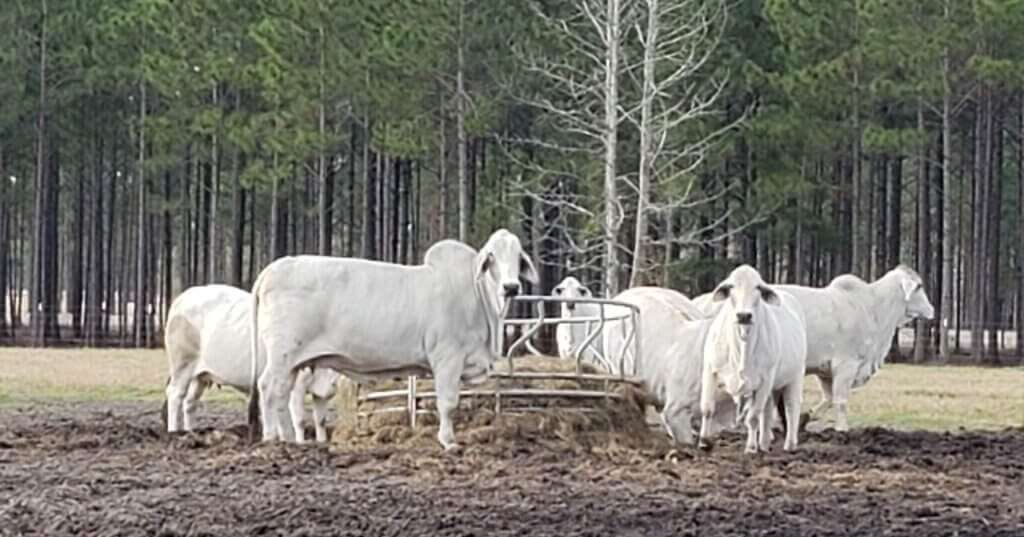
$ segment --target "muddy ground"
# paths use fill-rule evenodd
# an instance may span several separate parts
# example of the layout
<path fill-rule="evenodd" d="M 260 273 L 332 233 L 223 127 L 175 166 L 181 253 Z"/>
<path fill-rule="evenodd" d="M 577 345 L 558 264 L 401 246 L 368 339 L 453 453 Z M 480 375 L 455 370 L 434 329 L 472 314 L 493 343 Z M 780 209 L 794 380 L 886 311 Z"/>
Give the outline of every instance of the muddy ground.
<path fill-rule="evenodd" d="M 215 407 L 204 412 L 202 423 L 217 428 L 169 439 L 160 435 L 160 421 L 151 404 L 53 405 L 0 409 L 0 535 L 453 535 L 556 535 L 560 537 L 638 535 L 1024 535 L 1024 430 L 984 433 L 943 434 L 869 429 L 846 433 L 804 434 L 799 453 L 744 457 L 738 438 L 725 438 L 711 454 L 671 450 L 664 442 L 645 448 L 524 439 L 514 442 L 468 443 L 458 456 L 428 446 L 357 449 L 245 444 L 242 410 Z"/>

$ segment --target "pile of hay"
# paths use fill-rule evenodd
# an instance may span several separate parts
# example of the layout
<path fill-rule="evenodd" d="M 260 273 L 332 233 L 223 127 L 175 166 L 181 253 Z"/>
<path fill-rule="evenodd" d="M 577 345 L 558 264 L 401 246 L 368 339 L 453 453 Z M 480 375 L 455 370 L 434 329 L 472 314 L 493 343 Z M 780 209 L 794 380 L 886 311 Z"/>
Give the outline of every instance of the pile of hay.
<path fill-rule="evenodd" d="M 652 434 L 645 419 L 644 395 L 638 387 L 625 383 L 610 383 L 608 388 L 622 397 L 602 399 L 569 399 L 552 397 L 523 399 L 502 397 L 502 414 L 495 415 L 495 397 L 488 395 L 462 397 L 454 419 L 457 439 L 464 444 L 492 444 L 507 440 L 528 441 L 557 440 L 586 445 L 607 444 L 612 436 L 628 443 L 648 443 Z M 432 411 L 418 414 L 416 428 L 410 428 L 408 411 L 375 414 L 357 419 L 356 393 L 406 389 L 406 379 L 384 380 L 358 386 L 352 381 L 342 378 L 338 396 L 338 418 L 332 439 L 337 444 L 349 447 L 369 447 L 385 445 L 412 445 L 435 446 L 438 420 L 433 399 L 419 400 L 419 409 Z M 565 390 L 606 390 L 605 381 L 596 380 L 558 379 L 492 379 L 480 385 L 463 385 L 463 390 L 494 390 L 500 381 L 502 389 L 521 388 Z M 575 373 L 576 362 L 542 356 L 514 358 L 514 372 Z M 405 407 L 405 398 L 362 403 L 358 410 L 366 411 L 388 407 Z M 419 379 L 419 393 L 433 391 L 433 383 L 428 379 Z M 508 360 L 501 360 L 496 367 L 497 371 L 508 372 Z M 515 410 L 524 406 L 541 409 L 520 413 Z M 585 365 L 583 373 L 601 373 Z"/>

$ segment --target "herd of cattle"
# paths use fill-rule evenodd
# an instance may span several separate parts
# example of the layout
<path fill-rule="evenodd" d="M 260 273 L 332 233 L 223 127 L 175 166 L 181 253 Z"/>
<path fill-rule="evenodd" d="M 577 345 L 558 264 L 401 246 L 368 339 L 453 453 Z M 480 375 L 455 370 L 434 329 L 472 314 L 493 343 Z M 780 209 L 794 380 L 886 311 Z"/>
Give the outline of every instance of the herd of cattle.
<path fill-rule="evenodd" d="M 250 424 L 266 440 L 304 441 L 304 394 L 312 394 L 317 441 L 326 441 L 326 404 L 335 392 L 339 374 L 357 381 L 428 374 L 434 378 L 439 425 L 437 438 L 445 449 L 457 448 L 452 421 L 462 383 L 483 382 L 500 352 L 498 332 L 511 300 L 521 292 L 521 279 L 537 284 L 537 271 L 515 235 L 499 228 L 478 251 L 458 241 L 443 240 L 428 248 L 422 265 L 408 266 L 351 258 L 300 256 L 277 259 L 260 272 L 251 294 L 228 286 L 212 285 L 187 289 L 172 303 L 164 333 L 170 376 L 166 390 L 168 431 L 192 430 L 197 400 L 212 383 L 230 386 L 250 394 Z M 916 318 L 932 319 L 934 312 L 917 273 L 902 264 L 871 284 L 853 275 L 842 275 L 823 288 L 767 284 L 752 266 L 739 266 L 711 292 L 691 299 L 673 290 L 655 287 L 633 287 L 612 298 L 639 308 L 641 355 L 622 352 L 628 341 L 625 319 L 607 322 L 596 339 L 583 323 L 558 325 L 559 354 L 581 357 L 614 373 L 636 373 L 649 394 L 669 435 L 678 443 L 693 444 L 692 416 L 700 413 L 699 445 L 707 447 L 717 431 L 739 423 L 746 427 L 748 452 L 770 450 L 776 409 L 785 431 L 784 450 L 796 449 L 805 373 L 817 376 L 825 400 L 812 412 L 817 416 L 835 405 L 837 430 L 848 429 L 847 405 L 851 390 L 867 382 L 881 366 L 897 327 Z M 571 276 L 552 289 L 552 295 L 563 299 L 562 316 L 597 318 L 601 306 L 584 301 L 592 292 Z M 630 356 L 613 366 L 604 356 Z"/>

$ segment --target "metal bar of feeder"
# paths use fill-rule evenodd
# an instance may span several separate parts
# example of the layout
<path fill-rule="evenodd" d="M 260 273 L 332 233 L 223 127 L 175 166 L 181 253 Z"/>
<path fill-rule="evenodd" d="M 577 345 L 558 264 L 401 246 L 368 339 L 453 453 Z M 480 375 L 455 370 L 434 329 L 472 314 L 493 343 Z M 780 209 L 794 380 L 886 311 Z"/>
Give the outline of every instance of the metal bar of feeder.
<path fill-rule="evenodd" d="M 490 374 L 492 378 L 501 378 L 531 380 L 569 380 L 592 381 L 607 381 L 611 380 L 637 384 L 641 382 L 633 378 L 623 378 L 617 374 L 600 374 L 582 373 L 578 374 L 569 372 L 520 372 L 512 374 L 504 372 L 494 372 Z"/>
<path fill-rule="evenodd" d="M 410 424 L 410 428 L 416 429 L 417 423 L 416 417 L 417 403 L 417 376 L 408 376 L 408 392 L 407 407 L 409 415 Z"/>
<path fill-rule="evenodd" d="M 508 356 L 510 370 L 513 370 L 512 357 L 516 349 L 526 340 L 530 338 L 539 331 L 544 324 L 545 318 L 545 313 L 542 307 L 540 313 L 541 317 L 510 346 L 507 352 Z M 511 323 L 514 324 L 528 324 L 526 323 Z"/>

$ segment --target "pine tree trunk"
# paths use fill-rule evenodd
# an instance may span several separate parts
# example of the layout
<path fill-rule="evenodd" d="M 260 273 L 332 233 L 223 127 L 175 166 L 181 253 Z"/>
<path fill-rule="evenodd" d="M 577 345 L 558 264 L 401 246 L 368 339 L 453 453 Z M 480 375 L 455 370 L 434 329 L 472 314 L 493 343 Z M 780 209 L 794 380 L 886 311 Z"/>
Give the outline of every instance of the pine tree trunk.
<path fill-rule="evenodd" d="M 60 184 L 60 146 L 58 134 L 53 132 L 53 140 L 49 154 L 49 164 L 44 217 L 45 224 L 43 252 L 44 263 L 43 272 L 44 276 L 43 297 L 43 333 L 41 344 L 47 345 L 60 340 L 58 317 L 60 301 L 59 294 L 60 257 L 59 238 L 59 227 L 60 205 L 59 200 Z"/>
<path fill-rule="evenodd" d="M 895 162 L 888 194 L 889 228 L 890 233 L 887 240 L 888 252 L 886 265 L 883 269 L 883 273 L 897 265 L 900 260 L 902 220 L 902 203 L 901 195 L 903 187 L 903 160 L 899 157 Z"/>
<path fill-rule="evenodd" d="M 35 238 L 33 242 L 35 252 L 33 258 L 33 289 L 30 302 L 34 345 L 43 346 L 58 338 L 56 317 L 57 299 L 56 295 L 57 279 L 57 241 L 58 195 L 59 181 L 56 144 L 49 148 L 47 144 L 51 141 L 47 123 L 48 115 L 48 9 L 47 0 L 42 0 L 41 5 L 39 79 L 39 106 L 37 117 Z"/>
<path fill-rule="evenodd" d="M 209 162 L 203 162 L 198 169 L 200 179 L 198 183 L 199 189 L 197 193 L 197 213 L 199 217 L 199 225 L 197 231 L 197 240 L 199 249 L 197 258 L 198 266 L 198 279 L 201 284 L 212 284 L 210 268 L 214 265 L 211 259 L 212 250 L 210 240 L 213 236 L 210 230 L 213 214 L 212 208 L 213 178 L 213 165 Z"/>
<path fill-rule="evenodd" d="M 205 258 L 208 264 L 207 277 L 203 279 L 207 283 L 221 282 L 221 258 L 223 250 L 220 246 L 221 239 L 219 220 L 221 162 L 222 158 L 221 137 L 219 127 L 212 136 L 211 157 L 209 165 L 209 189 L 207 231 L 209 236 L 205 245 Z M 221 99 L 219 86 L 215 84 L 212 93 L 212 101 L 215 108 L 219 107 Z"/>
<path fill-rule="evenodd" d="M 400 186 L 403 176 L 403 162 L 401 158 L 396 157 L 393 161 L 389 186 L 389 222 L 388 226 L 390 235 L 389 247 L 390 253 L 390 261 L 398 263 L 401 262 L 399 258 L 400 242 L 401 235 L 400 226 L 401 199 L 400 190 Z"/>
<path fill-rule="evenodd" d="M 145 82 L 140 82 L 139 128 L 138 165 L 137 177 L 138 189 L 137 224 L 138 228 L 136 262 L 135 304 L 133 325 L 135 338 L 134 343 L 136 347 L 144 346 L 147 336 L 146 316 L 147 280 L 146 268 L 148 239 L 148 235 L 145 231 L 147 223 L 146 212 L 146 197 L 145 174 L 146 157 L 145 152 L 145 122 L 147 114 L 146 105 L 146 86 Z"/>
<path fill-rule="evenodd" d="M 1000 282 L 1001 274 L 1001 212 L 1003 159 L 1004 155 L 1003 126 L 1004 111 L 1000 108 L 996 113 L 990 114 L 989 137 L 989 146 L 992 159 L 988 168 L 988 190 L 986 236 L 987 248 L 985 286 L 984 292 L 987 296 L 985 317 L 988 328 L 987 338 L 988 356 L 989 361 L 995 364 L 999 364 L 999 336 L 1003 322 Z"/>
<path fill-rule="evenodd" d="M 476 210 L 476 206 L 478 182 L 477 155 L 478 139 L 470 139 L 467 144 L 467 158 L 468 204 L 468 215 L 467 219 L 469 223 L 468 234 L 472 234 L 477 215 Z"/>
<path fill-rule="evenodd" d="M 851 121 L 854 138 L 851 142 L 851 183 L 852 187 L 851 216 L 851 257 L 849 271 L 862 275 L 867 273 L 864 236 L 865 216 L 864 210 L 866 198 L 864 194 L 861 157 L 861 137 L 860 114 L 859 85 L 859 70 L 855 67 L 853 85 L 853 108 Z"/>
<path fill-rule="evenodd" d="M 930 182 L 934 200 L 931 227 L 932 234 L 928 239 L 934 246 L 930 264 L 934 269 L 927 290 L 928 295 L 932 300 L 935 311 L 941 313 L 945 307 L 944 300 L 946 292 L 944 285 L 946 277 L 944 271 L 946 267 L 944 263 L 946 242 L 943 234 L 946 227 L 947 208 L 946 193 L 943 182 L 945 177 L 938 168 L 933 165 Z M 931 348 L 937 352 L 936 357 L 941 357 L 940 340 L 946 336 L 941 314 L 932 322 L 931 335 Z M 939 137 L 935 139 L 934 151 L 936 156 L 934 162 L 943 163 L 943 143 L 940 132 Z"/>
<path fill-rule="evenodd" d="M 105 230 L 106 244 L 104 255 L 105 282 L 103 288 L 103 299 L 105 306 L 103 312 L 100 335 L 104 339 L 109 337 L 111 316 L 115 310 L 114 282 L 115 275 L 114 262 L 114 249 L 116 245 L 115 238 L 117 231 L 115 226 L 117 201 L 117 183 L 116 170 L 118 170 L 118 161 L 120 150 L 120 138 L 115 131 L 113 135 L 110 165 L 110 178 L 108 182 L 110 186 L 109 208 L 106 212 L 106 223 Z"/>
<path fill-rule="evenodd" d="M 361 257 L 368 259 L 377 259 L 376 240 L 376 194 L 377 190 L 376 177 L 377 169 L 375 156 L 370 149 L 371 132 L 369 121 L 367 118 L 364 122 L 366 129 L 363 144 L 364 180 L 363 213 L 363 231 Z"/>
<path fill-rule="evenodd" d="M 464 82 L 464 53 L 463 49 L 464 9 L 464 0 L 458 0 L 458 33 L 456 87 L 456 126 L 458 165 L 457 175 L 458 179 L 459 209 L 459 231 L 458 240 L 466 243 L 469 239 L 470 224 L 469 203 L 469 188 L 467 174 L 467 142 L 465 128 L 466 101 Z"/>
<path fill-rule="evenodd" d="M 84 288 L 84 277 L 85 267 L 84 262 L 85 248 L 85 183 L 86 179 L 85 166 L 86 159 L 84 143 L 79 153 L 79 158 L 73 214 L 74 222 L 72 232 L 73 236 L 70 246 L 70 281 L 67 301 L 68 309 L 72 319 L 72 335 L 77 340 L 82 338 L 82 311 Z"/>
<path fill-rule="evenodd" d="M 270 225 L 271 241 L 270 255 L 271 261 L 287 255 L 287 225 L 281 192 L 280 179 L 276 173 L 272 184 L 271 201 L 271 221 Z M 275 170 L 278 170 L 277 155 L 273 157 Z"/>
<path fill-rule="evenodd" d="M 171 205 L 167 202 L 172 199 L 173 194 L 172 183 L 172 174 L 170 170 L 166 170 L 164 174 L 163 191 L 165 203 L 164 203 L 162 231 L 162 253 L 161 274 L 162 278 L 161 291 L 161 327 L 165 329 L 167 313 L 174 296 L 173 289 L 173 243 L 173 234 L 174 216 Z"/>
<path fill-rule="evenodd" d="M 953 209 L 959 210 L 960 204 L 947 201 L 944 205 L 946 213 L 943 219 L 942 238 L 942 294 L 939 324 L 941 335 L 939 342 L 939 352 L 945 362 L 951 358 L 948 330 L 953 323 L 954 282 L 953 277 L 955 243 Z M 943 193 L 948 201 L 953 192 L 952 155 L 952 90 L 950 76 L 950 52 L 946 48 L 943 52 L 942 67 L 943 95 L 942 100 L 942 161 L 941 166 Z M 949 0 L 944 2 L 945 18 L 949 17 Z"/>
<path fill-rule="evenodd" d="M 439 112 L 440 116 L 438 162 L 438 178 L 439 188 L 438 192 L 439 220 L 439 234 L 441 238 L 448 238 L 449 202 L 447 167 L 446 119 L 444 97 L 442 91 L 441 101 Z"/>
<path fill-rule="evenodd" d="M 930 239 L 930 222 L 928 161 L 924 113 L 923 103 L 919 102 L 917 112 L 917 129 L 922 143 L 918 157 L 917 224 L 917 244 L 918 254 L 916 262 L 916 268 L 925 282 L 929 281 L 931 264 Z M 925 351 L 930 339 L 928 332 L 928 321 L 916 320 L 915 335 L 914 362 L 919 363 L 925 361 Z"/>
<path fill-rule="evenodd" d="M 985 260 L 987 259 L 985 226 L 987 222 L 986 206 L 988 199 L 987 191 L 988 173 L 986 166 L 986 159 L 988 152 L 987 104 L 990 99 L 989 90 L 983 87 L 980 91 L 979 100 L 976 108 L 974 170 L 972 213 L 972 236 L 969 244 L 973 251 L 967 256 L 970 263 L 970 283 L 967 294 L 970 298 L 971 304 L 969 317 L 972 331 L 971 346 L 973 359 L 977 362 L 981 362 L 983 357 L 984 317 L 984 286 Z"/>
<path fill-rule="evenodd" d="M 1017 209 L 1018 213 L 1017 222 L 1017 233 L 1018 241 L 1016 266 L 1017 264 L 1016 317 L 1015 331 L 1016 337 L 1016 353 L 1024 366 L 1024 245 L 1019 241 L 1024 241 L 1024 139 L 1018 139 L 1018 178 Z M 1020 91 L 1020 100 L 1019 133 L 1024 134 L 1024 91 Z"/>
<path fill-rule="evenodd" d="M 257 275 L 257 258 L 262 258 L 263 248 L 257 248 L 256 232 L 257 226 L 256 210 L 257 202 L 256 193 L 253 189 L 250 194 L 249 209 L 249 241 L 248 278 L 245 280 L 247 289 L 251 288 L 255 282 Z M 263 262 L 258 265 L 263 267 Z"/>
<path fill-rule="evenodd" d="M 7 181 L 9 175 L 6 165 L 4 147 L 0 143 L 0 341 L 8 337 L 8 324 L 7 320 L 9 295 L 8 267 L 9 245 L 9 235 L 10 219 L 8 206 Z"/>
<path fill-rule="evenodd" d="M 390 181 L 390 159 L 382 152 L 377 152 L 377 178 L 376 185 L 377 189 L 375 199 L 376 203 L 375 212 L 377 219 L 376 225 L 377 237 L 376 251 L 381 261 L 389 261 L 388 234 L 388 209 L 389 197 L 387 188 Z"/>
<path fill-rule="evenodd" d="M 244 166 L 244 156 L 239 148 L 234 153 L 232 176 L 232 227 L 231 270 L 230 283 L 237 287 L 244 288 L 243 281 L 243 260 L 245 229 L 246 196 L 241 181 L 241 177 Z"/>
<path fill-rule="evenodd" d="M 347 192 L 347 206 L 348 210 L 347 219 L 348 223 L 346 233 L 346 255 L 352 257 L 356 255 L 355 245 L 356 211 L 355 199 L 356 195 L 356 173 L 355 168 L 357 148 L 357 126 L 355 121 L 352 121 L 350 128 L 350 144 Z M 364 160 L 362 165 L 366 166 L 366 161 Z"/>
<path fill-rule="evenodd" d="M 332 205 L 334 194 L 334 164 L 327 156 L 323 145 L 327 139 L 326 110 L 326 85 L 325 81 L 326 67 L 326 50 L 324 24 L 322 20 L 318 26 L 319 61 L 318 68 L 318 122 L 319 140 L 321 145 L 318 151 L 318 165 L 317 169 L 319 182 L 318 203 L 318 255 L 328 256 L 332 254 L 332 241 L 333 222 Z"/>
<path fill-rule="evenodd" d="M 420 260 L 420 256 L 419 252 L 420 246 L 421 214 L 422 192 L 422 166 L 421 161 L 417 160 L 415 168 L 415 183 L 414 206 L 412 217 L 411 246 L 411 262 L 414 264 Z M 426 230 L 429 226 L 422 226 Z"/>

